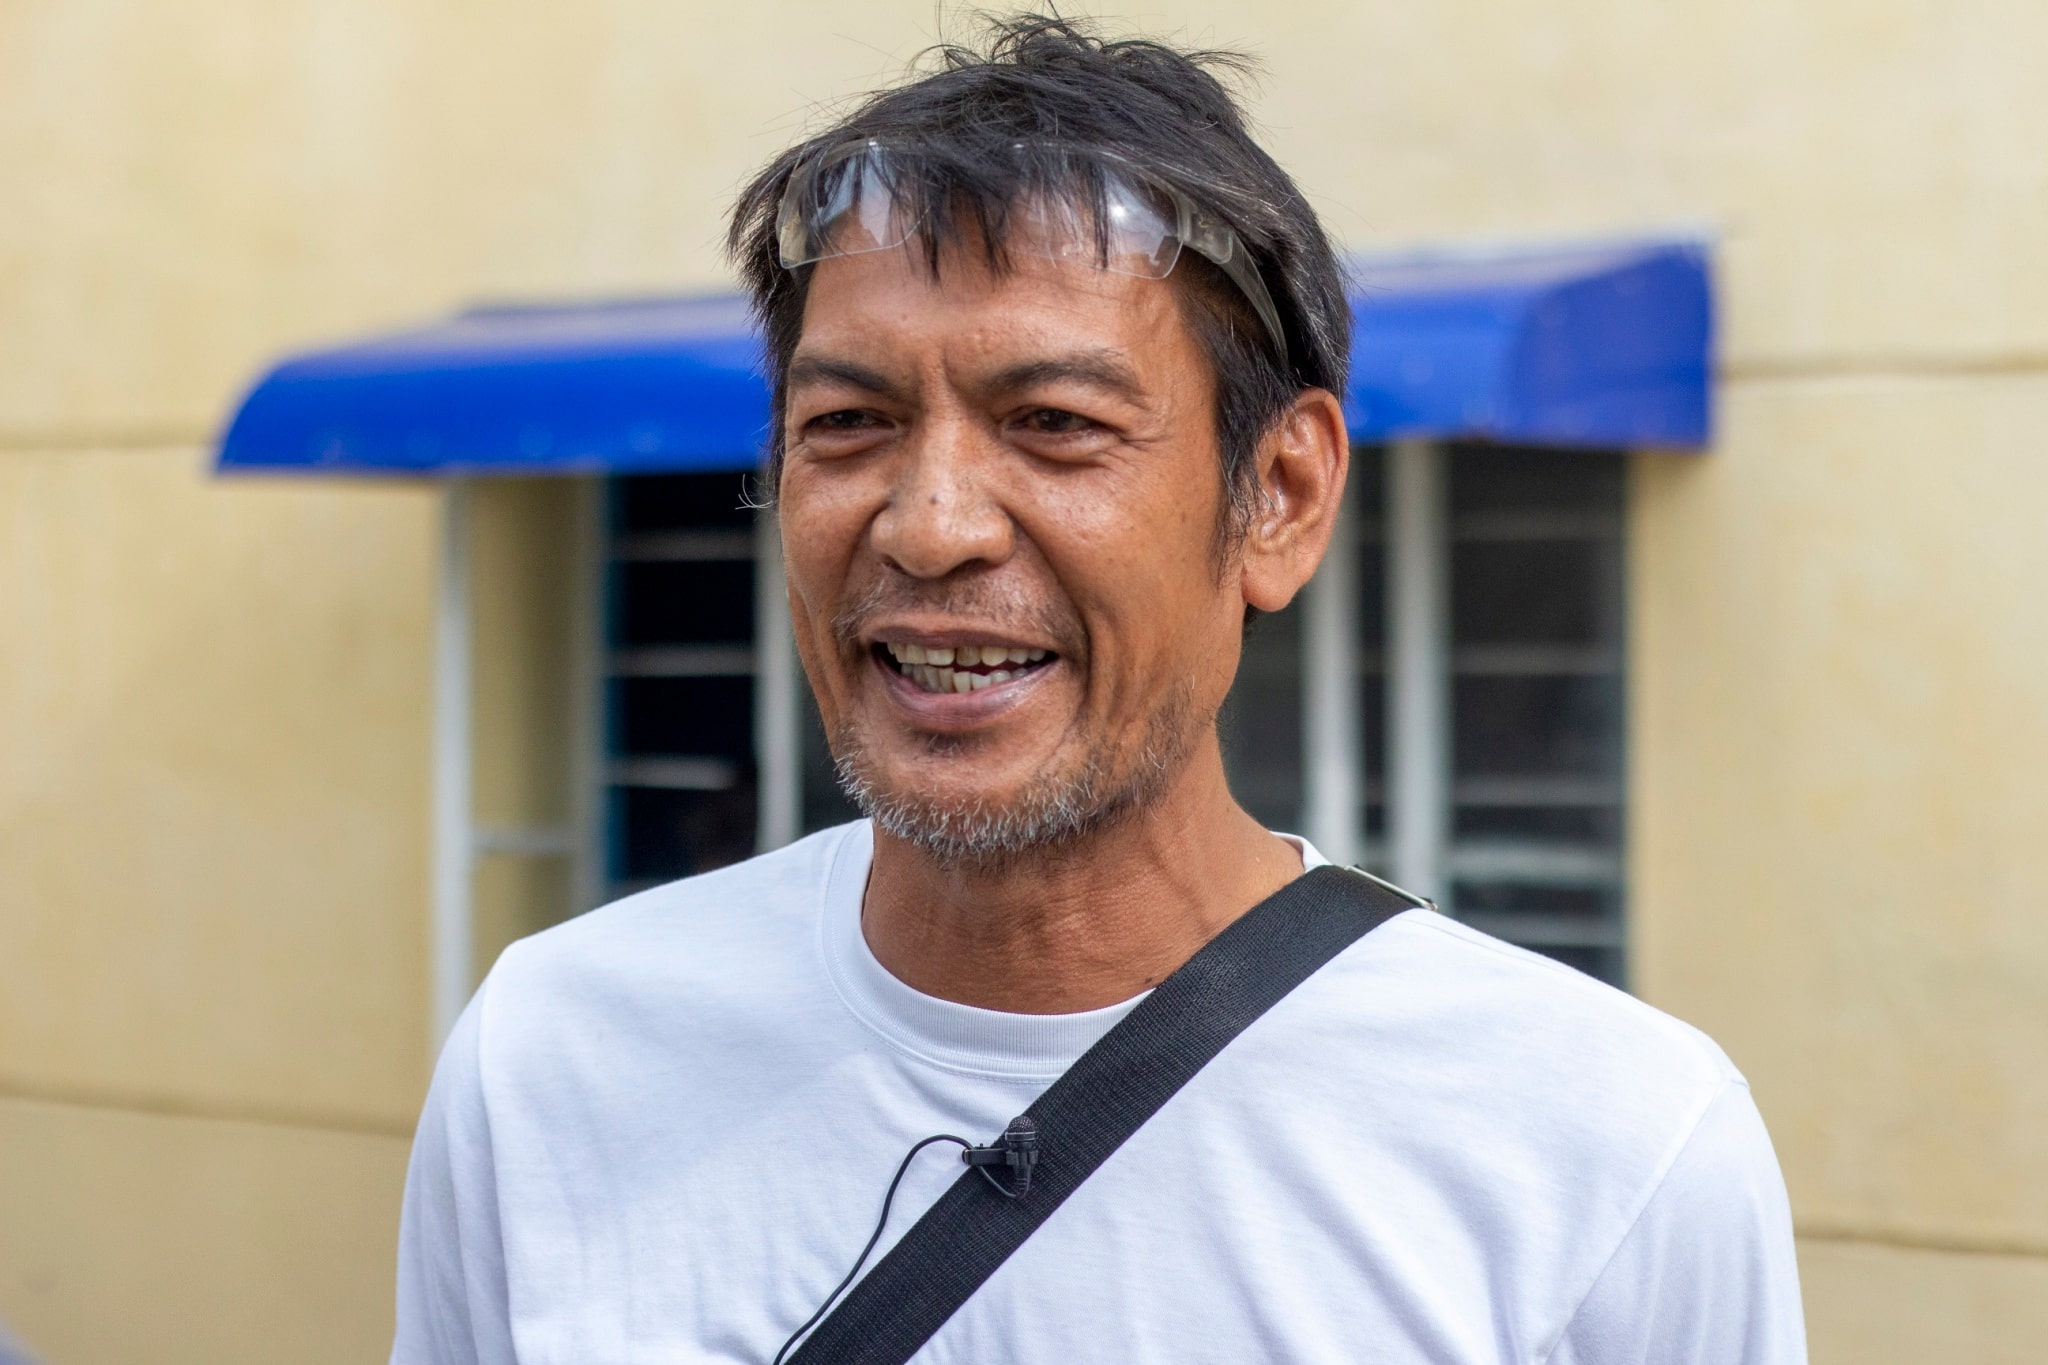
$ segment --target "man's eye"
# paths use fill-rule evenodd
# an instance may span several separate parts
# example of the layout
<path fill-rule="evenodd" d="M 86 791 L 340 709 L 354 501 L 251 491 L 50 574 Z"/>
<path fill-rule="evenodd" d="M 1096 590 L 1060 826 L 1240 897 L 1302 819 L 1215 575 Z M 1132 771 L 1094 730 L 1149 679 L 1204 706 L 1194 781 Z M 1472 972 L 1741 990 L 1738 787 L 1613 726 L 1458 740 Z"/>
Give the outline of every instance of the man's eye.
<path fill-rule="evenodd" d="M 822 432 L 837 432 L 858 431 L 875 424 L 875 419 L 872 414 L 860 410 L 848 409 L 825 413 L 806 422 L 806 429 Z"/>
<path fill-rule="evenodd" d="M 1094 425 L 1090 420 L 1070 411 L 1046 408 L 1029 411 L 1022 421 L 1026 429 L 1036 434 L 1061 435 L 1077 433 L 1086 430 Z"/>

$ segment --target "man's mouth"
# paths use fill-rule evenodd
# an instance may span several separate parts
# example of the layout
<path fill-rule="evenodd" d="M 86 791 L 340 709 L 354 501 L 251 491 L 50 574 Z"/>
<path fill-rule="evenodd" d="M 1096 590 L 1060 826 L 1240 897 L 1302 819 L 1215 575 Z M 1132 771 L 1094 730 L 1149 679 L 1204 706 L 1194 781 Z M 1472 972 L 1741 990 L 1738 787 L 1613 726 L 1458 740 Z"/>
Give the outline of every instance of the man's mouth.
<path fill-rule="evenodd" d="M 1056 653 L 1043 649 L 997 645 L 966 644 L 941 647 L 883 641 L 872 647 L 876 658 L 920 689 L 932 693 L 966 693 L 1017 679 L 1044 667 L 1059 657 Z"/>

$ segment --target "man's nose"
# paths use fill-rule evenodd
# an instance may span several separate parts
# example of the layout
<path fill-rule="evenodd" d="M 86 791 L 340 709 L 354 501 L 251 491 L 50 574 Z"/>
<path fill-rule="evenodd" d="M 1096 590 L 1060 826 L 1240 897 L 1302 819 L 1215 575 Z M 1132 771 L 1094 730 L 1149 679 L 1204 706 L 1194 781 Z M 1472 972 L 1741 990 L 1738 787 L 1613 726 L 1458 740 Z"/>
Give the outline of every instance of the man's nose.
<path fill-rule="evenodd" d="M 874 549 L 907 575 L 935 580 L 976 562 L 994 565 L 1008 558 L 1014 546 L 1015 524 L 993 493 L 988 476 L 990 455 L 980 434 L 964 419 L 930 422 L 904 446 L 888 503 L 872 525 Z"/>

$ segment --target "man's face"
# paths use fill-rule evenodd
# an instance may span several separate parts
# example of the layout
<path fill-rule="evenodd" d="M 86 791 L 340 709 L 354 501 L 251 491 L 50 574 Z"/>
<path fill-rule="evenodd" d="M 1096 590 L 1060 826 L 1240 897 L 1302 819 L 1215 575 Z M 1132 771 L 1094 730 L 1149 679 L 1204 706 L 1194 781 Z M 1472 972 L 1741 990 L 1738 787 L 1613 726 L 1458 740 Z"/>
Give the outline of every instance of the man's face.
<path fill-rule="evenodd" d="M 950 251 L 937 278 L 907 249 L 828 259 L 816 266 L 786 390 L 787 447 L 778 497 L 797 642 L 840 766 L 883 825 L 943 856 L 988 858 L 1082 835 L 1158 795 L 1208 733 L 1237 666 L 1245 597 L 1216 552 L 1223 493 L 1213 419 L 1214 379 L 1169 284 L 1022 254 L 999 276 L 972 250 Z"/>

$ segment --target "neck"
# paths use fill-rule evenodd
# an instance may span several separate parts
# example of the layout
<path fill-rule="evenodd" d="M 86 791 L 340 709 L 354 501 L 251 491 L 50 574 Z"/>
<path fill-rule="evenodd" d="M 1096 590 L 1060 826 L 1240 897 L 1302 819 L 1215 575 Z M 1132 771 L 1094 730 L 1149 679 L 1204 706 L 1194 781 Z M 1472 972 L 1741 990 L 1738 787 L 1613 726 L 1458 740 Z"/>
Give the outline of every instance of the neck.
<path fill-rule="evenodd" d="M 941 865 L 915 845 L 876 829 L 874 859 L 863 907 L 863 934 L 880 963 L 901 981 L 927 994 L 955 1002 L 1014 1013 L 1065 1013 L 1101 1008 L 1130 998 L 1162 980 L 1237 917 L 1303 871 L 1298 850 L 1261 827 L 1230 796 L 1213 734 L 1158 801 L 1082 842 L 990 866 Z"/>

